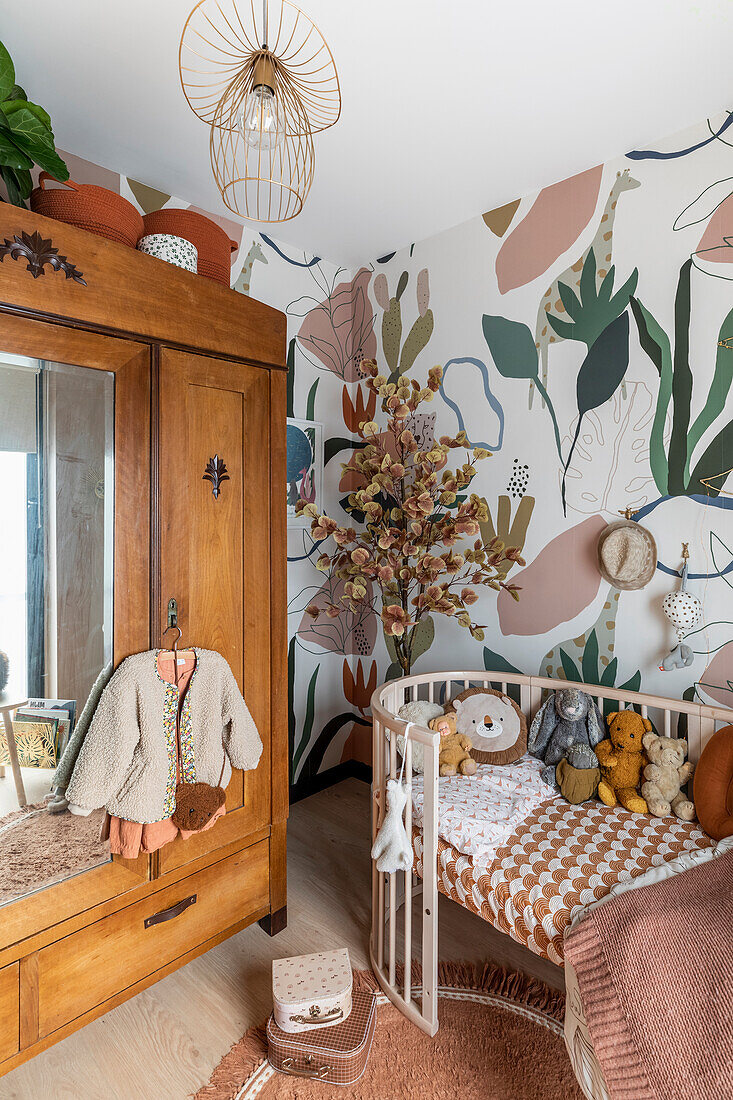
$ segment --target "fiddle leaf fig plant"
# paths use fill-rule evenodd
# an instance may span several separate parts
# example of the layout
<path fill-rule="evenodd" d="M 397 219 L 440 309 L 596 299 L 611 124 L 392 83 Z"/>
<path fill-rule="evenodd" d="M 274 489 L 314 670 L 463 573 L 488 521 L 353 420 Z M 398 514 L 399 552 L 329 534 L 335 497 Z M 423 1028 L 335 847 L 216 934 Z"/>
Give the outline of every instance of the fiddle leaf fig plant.
<path fill-rule="evenodd" d="M 15 81 L 15 68 L 7 48 L 0 41 L 0 174 L 5 184 L 10 203 L 23 207 L 32 190 L 31 168 L 38 166 L 60 181 L 68 180 L 69 176 L 68 168 L 56 151 L 50 116 L 41 106 L 28 100 L 26 93 Z"/>
<path fill-rule="evenodd" d="M 452 617 L 478 641 L 484 638 L 484 627 L 475 621 L 470 609 L 478 600 L 475 588 L 505 589 L 518 600 L 518 586 L 504 582 L 512 563 L 525 565 L 518 548 L 507 546 L 499 537 L 481 538 L 481 524 L 489 521 L 487 502 L 468 490 L 476 474 L 476 463 L 490 457 L 487 449 L 471 446 L 464 431 L 435 440 L 431 436 L 421 445 L 418 441 L 416 410 L 440 388 L 442 367 L 431 368 L 426 387 L 402 374 L 393 382 L 379 372 L 375 360 L 364 360 L 360 367 L 368 389 L 375 395 L 388 419 L 384 430 L 373 420 L 360 423 L 359 431 L 365 445 L 356 452 L 349 469 L 356 472 L 358 483 L 344 507 L 361 527 L 344 526 L 317 510 L 315 504 L 300 500 L 295 511 L 311 518 L 311 535 L 318 543 L 333 537 L 336 549 L 319 557 L 316 567 L 333 577 L 342 590 L 341 605 L 330 603 L 325 614 L 335 618 L 347 608 L 352 611 L 367 604 L 380 616 L 388 648 L 404 674 L 409 674 L 413 661 L 425 648 L 424 637 L 434 612 Z M 453 470 L 447 468 L 448 454 L 455 450 L 467 451 L 465 461 Z M 305 610 L 315 618 L 321 610 L 315 603 Z"/>

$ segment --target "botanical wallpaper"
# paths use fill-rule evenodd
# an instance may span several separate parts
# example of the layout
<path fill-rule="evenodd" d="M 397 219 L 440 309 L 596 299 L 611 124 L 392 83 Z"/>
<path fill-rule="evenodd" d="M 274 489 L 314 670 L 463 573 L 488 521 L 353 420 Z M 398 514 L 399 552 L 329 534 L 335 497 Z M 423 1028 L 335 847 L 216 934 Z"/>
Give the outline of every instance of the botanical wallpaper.
<path fill-rule="evenodd" d="M 505 563 L 521 599 L 480 590 L 475 619 L 487 627 L 481 644 L 443 616 L 421 628 L 417 671 L 477 667 L 557 676 L 733 705 L 733 495 L 733 392 L 733 116 L 726 112 L 683 134 L 515 200 L 437 236 L 350 270 L 280 243 L 269 233 L 219 218 L 240 246 L 231 266 L 233 287 L 282 309 L 288 315 L 288 416 L 323 424 L 325 509 L 345 521 L 344 502 L 352 486 L 360 423 L 381 415 L 358 372 L 362 358 L 376 357 L 384 374 L 409 372 L 424 380 L 435 363 L 444 366 L 442 385 L 419 430 L 437 435 L 465 430 L 471 443 L 492 451 L 471 488 L 486 499 L 490 516 L 483 534 L 520 547 L 527 566 Z M 370 760 L 369 697 L 377 684 L 398 671 L 373 612 L 335 612 L 343 592 L 314 567 L 319 548 L 307 528 L 288 531 L 288 576 L 291 781 L 297 788 L 345 759 Z M 595 561 L 598 535 L 627 505 L 654 536 L 660 557 L 653 581 L 641 591 L 620 591 L 602 580 Z M 691 668 L 661 672 L 658 665 L 676 639 L 660 608 L 664 594 L 679 585 L 682 541 L 690 545 L 690 588 L 703 602 L 704 620 L 686 639 L 696 655 Z M 72 159 L 72 175 L 97 172 L 144 210 L 184 203 L 168 195 Z"/>

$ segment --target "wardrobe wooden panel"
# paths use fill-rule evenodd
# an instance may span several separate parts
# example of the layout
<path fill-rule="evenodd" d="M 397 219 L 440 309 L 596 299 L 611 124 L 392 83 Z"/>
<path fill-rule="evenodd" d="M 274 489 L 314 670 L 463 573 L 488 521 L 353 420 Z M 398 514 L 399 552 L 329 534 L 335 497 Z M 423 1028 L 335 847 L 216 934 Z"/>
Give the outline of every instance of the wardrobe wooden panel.
<path fill-rule="evenodd" d="M 38 954 L 38 1007 L 39 1037 L 45 1036 L 224 930 L 234 925 L 248 914 L 261 910 L 269 901 L 268 875 L 269 863 L 268 841 L 264 840 L 85 928 L 81 931 L 43 949 Z M 158 914 L 165 913 L 194 895 L 196 901 L 168 920 L 145 927 L 146 920 Z"/>
<path fill-rule="evenodd" d="M 15 963 L 0 970 L 0 1060 L 7 1058 L 16 1053 L 19 1049 L 19 964 Z"/>
<path fill-rule="evenodd" d="M 263 740 L 263 754 L 256 772 L 234 773 L 227 792 L 227 810 L 241 809 L 239 828 L 243 837 L 270 821 L 270 624 L 269 377 L 256 367 L 163 349 L 160 362 L 159 508 L 161 541 L 161 632 L 165 625 L 169 598 L 176 598 L 184 643 L 214 649 L 223 654 L 232 669 Z M 217 826 L 193 843 L 177 841 L 160 853 L 159 867 L 162 872 L 219 845 Z M 204 477 L 209 462 L 224 462 L 229 478 L 221 483 L 216 497 L 211 482 Z"/>

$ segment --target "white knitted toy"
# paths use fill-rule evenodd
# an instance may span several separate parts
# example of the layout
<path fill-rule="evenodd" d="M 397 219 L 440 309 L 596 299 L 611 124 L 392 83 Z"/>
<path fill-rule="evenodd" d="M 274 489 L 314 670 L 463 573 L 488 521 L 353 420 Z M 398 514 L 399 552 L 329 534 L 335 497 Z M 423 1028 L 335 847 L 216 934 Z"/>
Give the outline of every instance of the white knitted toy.
<path fill-rule="evenodd" d="M 386 788 L 386 813 L 374 842 L 371 855 L 376 862 L 377 870 L 389 874 L 401 871 L 408 871 L 412 868 L 413 860 L 412 847 L 404 826 L 403 814 L 407 799 L 407 791 L 402 782 L 405 760 L 404 753 L 399 778 L 388 780 Z M 409 723 L 406 729 L 406 739 L 409 739 Z"/>

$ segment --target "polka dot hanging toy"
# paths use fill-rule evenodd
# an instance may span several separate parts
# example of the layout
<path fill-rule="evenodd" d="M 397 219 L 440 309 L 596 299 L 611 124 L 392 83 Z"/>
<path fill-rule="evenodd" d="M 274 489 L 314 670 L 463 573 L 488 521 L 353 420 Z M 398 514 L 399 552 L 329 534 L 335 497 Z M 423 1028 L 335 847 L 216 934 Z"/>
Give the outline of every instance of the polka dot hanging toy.
<path fill-rule="evenodd" d="M 663 600 L 662 610 L 674 627 L 677 635 L 678 643 L 664 659 L 659 667 L 662 672 L 688 667 L 694 662 L 694 655 L 691 647 L 683 642 L 684 636 L 700 622 L 702 615 L 702 604 L 696 596 L 687 590 L 689 552 L 687 543 L 683 543 L 682 557 L 683 561 L 681 589 L 666 594 Z"/>

